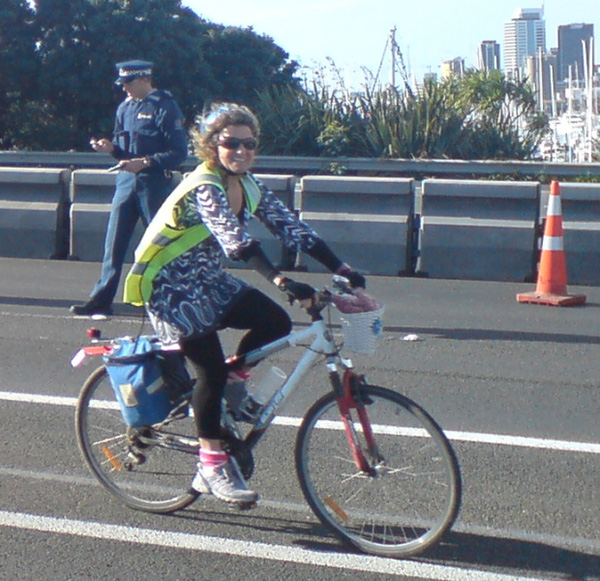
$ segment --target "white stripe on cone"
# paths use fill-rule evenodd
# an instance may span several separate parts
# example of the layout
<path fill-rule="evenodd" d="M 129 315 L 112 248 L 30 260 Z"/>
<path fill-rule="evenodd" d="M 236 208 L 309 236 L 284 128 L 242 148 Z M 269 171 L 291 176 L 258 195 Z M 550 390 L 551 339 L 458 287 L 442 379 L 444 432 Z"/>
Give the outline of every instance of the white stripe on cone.
<path fill-rule="evenodd" d="M 564 242 L 562 236 L 558 237 L 552 236 L 544 236 L 542 244 L 542 251 L 564 251 Z"/>
<path fill-rule="evenodd" d="M 556 195 L 550 195 L 548 199 L 547 216 L 562 216 L 561 207 L 560 196 Z"/>

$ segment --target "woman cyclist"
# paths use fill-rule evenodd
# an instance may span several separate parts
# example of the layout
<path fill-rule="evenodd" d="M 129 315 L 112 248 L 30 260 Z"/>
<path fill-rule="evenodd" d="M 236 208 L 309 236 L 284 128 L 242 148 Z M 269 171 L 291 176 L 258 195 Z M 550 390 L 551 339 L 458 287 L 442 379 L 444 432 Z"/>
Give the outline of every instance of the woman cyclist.
<path fill-rule="evenodd" d="M 227 381 L 241 383 L 247 378 L 249 369 L 238 370 L 237 377 L 228 377 L 224 354 L 217 330 L 228 328 L 247 330 L 237 348 L 238 356 L 290 333 L 291 321 L 285 310 L 266 295 L 224 269 L 223 257 L 245 262 L 294 300 L 307 301 L 314 295 L 312 286 L 286 278 L 267 258 L 258 242 L 249 235 L 246 224 L 251 217 L 257 218 L 286 246 L 306 253 L 320 262 L 331 271 L 348 277 L 353 286 L 365 286 L 365 278 L 340 260 L 309 226 L 302 222 L 267 188 L 250 173 L 258 145 L 259 124 L 254 114 L 244 106 L 228 103 L 213 105 L 192 135 L 195 153 L 204 162 L 181 183 L 165 202 L 147 230 L 136 252 L 136 261 L 126 281 L 126 300 L 146 306 L 158 335 L 166 343 L 177 343 L 194 368 L 198 380 L 193 393 L 192 402 L 200 445 L 198 468 L 192 488 L 230 503 L 253 504 L 259 496 L 248 488 L 234 461 L 224 451 L 220 436 L 221 409 Z"/>

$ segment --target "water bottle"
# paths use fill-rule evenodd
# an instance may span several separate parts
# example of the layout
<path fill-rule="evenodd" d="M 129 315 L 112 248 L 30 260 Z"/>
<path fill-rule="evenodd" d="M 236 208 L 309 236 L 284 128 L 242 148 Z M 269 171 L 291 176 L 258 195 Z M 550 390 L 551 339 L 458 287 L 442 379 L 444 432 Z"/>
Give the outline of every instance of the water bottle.
<path fill-rule="evenodd" d="M 252 398 L 258 403 L 263 406 L 267 403 L 274 393 L 283 385 L 287 378 L 286 373 L 281 369 L 275 366 L 271 366 L 255 379 L 253 381 L 255 387 L 252 392 Z"/>

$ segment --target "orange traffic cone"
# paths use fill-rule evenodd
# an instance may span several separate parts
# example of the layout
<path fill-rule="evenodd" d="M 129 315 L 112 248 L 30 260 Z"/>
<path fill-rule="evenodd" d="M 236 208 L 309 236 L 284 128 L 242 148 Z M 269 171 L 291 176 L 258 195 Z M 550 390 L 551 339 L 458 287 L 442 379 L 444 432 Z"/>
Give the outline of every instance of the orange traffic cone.
<path fill-rule="evenodd" d="M 552 180 L 551 184 L 541 255 L 536 290 L 533 292 L 517 294 L 517 302 L 543 304 L 557 306 L 564 306 L 582 304 L 586 301 L 586 295 L 567 295 L 566 261 L 563 238 L 563 229 L 559 182 Z"/>

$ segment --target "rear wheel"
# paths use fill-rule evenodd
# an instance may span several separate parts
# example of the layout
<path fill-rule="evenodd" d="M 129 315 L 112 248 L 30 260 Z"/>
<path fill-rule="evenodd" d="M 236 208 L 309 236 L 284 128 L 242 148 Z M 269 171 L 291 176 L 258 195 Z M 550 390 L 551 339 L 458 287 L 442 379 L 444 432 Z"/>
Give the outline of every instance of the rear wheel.
<path fill-rule="evenodd" d="M 408 557 L 419 553 L 436 543 L 455 521 L 461 501 L 461 483 L 457 459 L 447 439 L 438 425 L 421 407 L 401 394 L 376 386 L 362 385 L 360 390 L 377 449 L 370 446 L 356 414 L 356 409 L 351 410 L 357 444 L 364 453 L 370 468 L 366 473 L 357 468 L 342 421 L 334 393 L 327 394 L 315 403 L 308 412 L 298 432 L 295 456 L 297 473 L 305 498 L 319 519 L 340 538 L 367 553 L 397 557 Z"/>
<path fill-rule="evenodd" d="M 86 381 L 79 396 L 76 409 L 76 431 L 79 448 L 88 467 L 101 484 L 121 501 L 132 508 L 155 513 L 169 513 L 185 507 L 192 503 L 199 494 L 190 487 L 196 469 L 197 457 L 197 441 L 193 419 L 184 415 L 165 424 L 138 428 L 127 427 L 123 419 L 105 368 L 101 365 Z"/>

